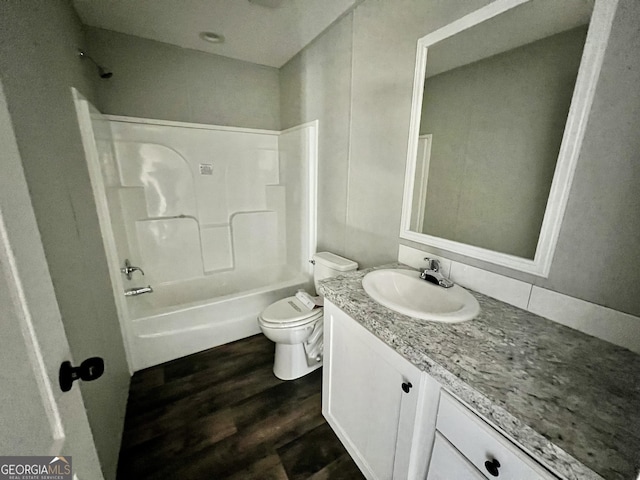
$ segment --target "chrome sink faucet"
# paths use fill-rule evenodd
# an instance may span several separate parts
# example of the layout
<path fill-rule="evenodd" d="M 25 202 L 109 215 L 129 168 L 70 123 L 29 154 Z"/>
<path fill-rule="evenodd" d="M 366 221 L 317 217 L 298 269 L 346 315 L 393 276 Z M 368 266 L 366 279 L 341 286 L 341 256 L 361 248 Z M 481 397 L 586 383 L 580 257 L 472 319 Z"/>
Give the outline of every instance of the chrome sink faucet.
<path fill-rule="evenodd" d="M 124 265 L 125 266 L 120 268 L 121 273 L 122 273 L 126 276 L 127 280 L 131 280 L 133 272 L 138 271 L 144 276 L 144 272 L 141 268 L 136 266 L 132 266 L 129 260 L 130 259 L 125 259 Z"/>
<path fill-rule="evenodd" d="M 438 260 L 427 257 L 423 258 L 427 263 L 427 268 L 420 269 L 420 278 L 424 280 L 438 285 L 444 288 L 450 288 L 454 286 L 454 283 L 449 279 L 444 276 L 440 271 L 440 264 Z"/>

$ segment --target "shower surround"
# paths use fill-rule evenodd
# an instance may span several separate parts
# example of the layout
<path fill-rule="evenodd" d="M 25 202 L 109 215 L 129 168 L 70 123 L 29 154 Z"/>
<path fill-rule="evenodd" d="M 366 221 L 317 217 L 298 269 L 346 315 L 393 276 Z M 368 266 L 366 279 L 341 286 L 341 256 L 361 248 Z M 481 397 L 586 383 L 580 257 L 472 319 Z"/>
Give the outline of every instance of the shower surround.
<path fill-rule="evenodd" d="M 85 100 L 78 97 L 77 102 L 84 142 L 124 336 L 127 342 L 130 365 L 134 371 L 258 333 L 257 314 L 272 302 L 310 286 L 311 270 L 308 261 L 315 249 L 317 121 L 281 132 L 215 126 L 102 115 Z M 146 273 L 134 272 L 131 281 L 119 272 L 126 258 Z M 153 293 L 124 298 L 123 289 L 151 285 Z"/>

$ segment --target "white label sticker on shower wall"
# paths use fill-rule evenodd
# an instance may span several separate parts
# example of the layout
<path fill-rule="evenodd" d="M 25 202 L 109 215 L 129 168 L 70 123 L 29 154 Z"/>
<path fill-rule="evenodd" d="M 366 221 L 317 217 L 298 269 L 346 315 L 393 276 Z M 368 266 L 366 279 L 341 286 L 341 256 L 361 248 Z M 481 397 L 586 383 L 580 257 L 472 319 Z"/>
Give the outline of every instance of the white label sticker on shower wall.
<path fill-rule="evenodd" d="M 199 169 L 200 167 L 200 174 L 203 175 L 212 175 L 213 173 L 213 165 L 211 164 L 200 164 Z"/>

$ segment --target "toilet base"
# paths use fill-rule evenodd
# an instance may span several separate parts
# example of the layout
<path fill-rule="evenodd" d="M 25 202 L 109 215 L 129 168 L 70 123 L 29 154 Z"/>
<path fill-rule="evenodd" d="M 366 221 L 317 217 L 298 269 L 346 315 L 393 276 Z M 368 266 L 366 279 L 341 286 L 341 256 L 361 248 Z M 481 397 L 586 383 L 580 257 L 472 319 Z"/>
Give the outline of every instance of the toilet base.
<path fill-rule="evenodd" d="M 276 377 L 282 380 L 294 380 L 310 373 L 322 366 L 322 361 L 310 367 L 308 366 L 303 344 L 290 344 L 276 343 L 275 351 L 273 372 Z"/>

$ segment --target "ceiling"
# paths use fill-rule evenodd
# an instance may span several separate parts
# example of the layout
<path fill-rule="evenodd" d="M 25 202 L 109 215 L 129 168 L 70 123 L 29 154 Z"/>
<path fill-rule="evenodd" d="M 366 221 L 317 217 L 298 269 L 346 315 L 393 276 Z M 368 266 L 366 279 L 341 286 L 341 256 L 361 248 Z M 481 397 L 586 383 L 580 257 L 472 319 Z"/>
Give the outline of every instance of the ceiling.
<path fill-rule="evenodd" d="M 532 0 L 443 40 L 429 48 L 426 77 L 430 77 L 444 72 L 533 42 L 589 23 L 593 9 L 594 0 Z"/>
<path fill-rule="evenodd" d="M 341 16 L 352 9 L 360 0 L 73 0 L 74 6 L 84 24 L 110 30 L 259 64 L 279 68 L 294 56 Z M 224 43 L 214 44 L 206 42 L 198 36 L 202 31 L 213 32 L 224 36 Z"/>

